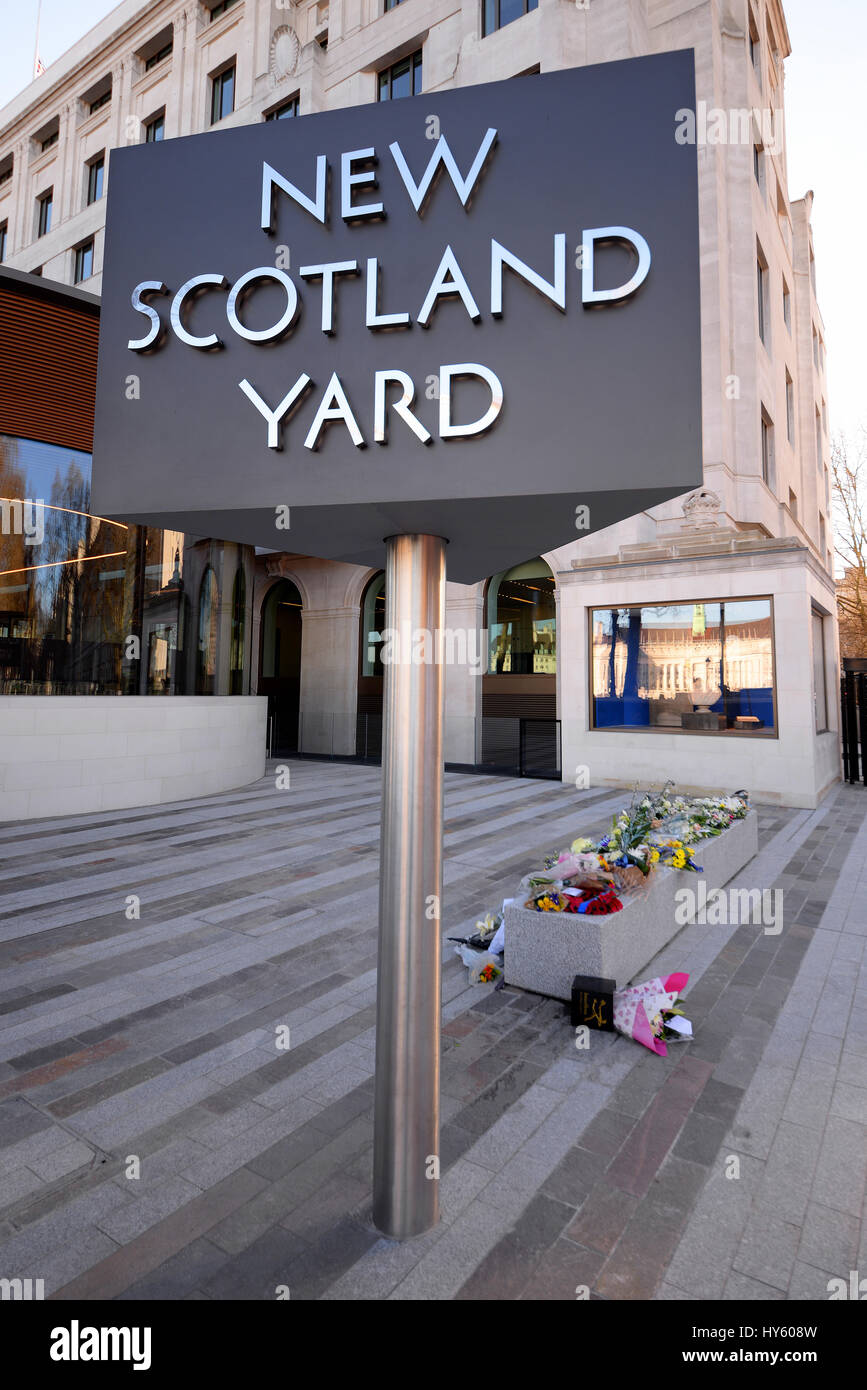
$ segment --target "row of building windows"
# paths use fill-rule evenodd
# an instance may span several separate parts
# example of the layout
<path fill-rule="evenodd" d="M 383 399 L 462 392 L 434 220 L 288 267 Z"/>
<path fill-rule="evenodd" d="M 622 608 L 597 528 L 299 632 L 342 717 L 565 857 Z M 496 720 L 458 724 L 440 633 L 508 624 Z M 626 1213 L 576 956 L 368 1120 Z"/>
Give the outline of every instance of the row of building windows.
<path fill-rule="evenodd" d="M 92 276 L 94 272 L 94 239 L 90 238 L 79 246 L 72 248 L 73 266 L 73 283 L 78 284 Z M 0 224 L 0 264 L 6 259 L 8 235 L 8 225 L 5 221 Z M 51 201 L 49 196 L 39 207 L 40 224 L 44 214 L 46 230 L 50 230 Z M 42 266 L 38 265 L 31 273 L 37 275 L 42 275 Z"/>
<path fill-rule="evenodd" d="M 421 93 L 422 56 L 420 50 L 378 73 L 378 99 L 388 99 Z M 490 34 L 537 8 L 538 0 L 482 0 L 482 37 Z M 210 123 L 214 124 L 231 114 L 235 106 L 235 59 L 210 78 Z M 150 71 L 168 58 L 173 53 L 173 34 L 171 26 L 137 54 L 145 72 Z M 108 105 L 112 97 L 111 77 L 106 77 L 81 99 L 90 115 Z M 60 142 L 59 118 L 55 117 L 35 138 L 41 154 Z M 164 112 L 145 122 L 145 141 L 163 139 Z M 208 12 L 211 23 L 236 4 L 239 0 L 219 0 Z M 297 96 L 275 112 L 267 113 L 266 119 L 297 114 Z M 0 186 L 13 178 L 13 160 L 11 155 L 0 162 Z M 388 12 L 400 4 L 402 0 L 384 0 L 384 11 Z M 322 48 L 327 48 L 327 30 L 316 38 Z M 294 105 L 294 110 L 285 109 Z"/>

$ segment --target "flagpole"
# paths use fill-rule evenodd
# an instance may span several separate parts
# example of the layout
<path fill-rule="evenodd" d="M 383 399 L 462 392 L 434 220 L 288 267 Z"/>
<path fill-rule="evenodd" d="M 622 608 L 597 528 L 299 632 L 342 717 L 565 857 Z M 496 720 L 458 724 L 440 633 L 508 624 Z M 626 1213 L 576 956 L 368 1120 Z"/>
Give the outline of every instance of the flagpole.
<path fill-rule="evenodd" d="M 41 17 L 42 0 L 38 0 L 36 34 L 33 67 L 33 74 L 32 74 L 34 81 L 38 74 L 37 70 L 39 61 L 39 45 Z"/>

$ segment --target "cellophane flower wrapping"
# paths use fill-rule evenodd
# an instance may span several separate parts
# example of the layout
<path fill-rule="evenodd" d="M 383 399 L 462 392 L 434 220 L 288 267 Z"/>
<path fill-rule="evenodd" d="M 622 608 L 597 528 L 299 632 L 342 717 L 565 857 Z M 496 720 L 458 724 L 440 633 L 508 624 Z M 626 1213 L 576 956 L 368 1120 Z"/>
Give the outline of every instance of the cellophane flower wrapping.
<path fill-rule="evenodd" d="M 660 1033 L 660 1025 L 655 1023 L 662 1011 L 672 1009 L 679 995 L 688 981 L 689 974 L 677 972 L 664 977 L 658 977 L 615 992 L 613 1018 L 615 1028 L 625 1036 L 633 1039 L 661 1056 L 667 1056 L 666 1044 Z"/>

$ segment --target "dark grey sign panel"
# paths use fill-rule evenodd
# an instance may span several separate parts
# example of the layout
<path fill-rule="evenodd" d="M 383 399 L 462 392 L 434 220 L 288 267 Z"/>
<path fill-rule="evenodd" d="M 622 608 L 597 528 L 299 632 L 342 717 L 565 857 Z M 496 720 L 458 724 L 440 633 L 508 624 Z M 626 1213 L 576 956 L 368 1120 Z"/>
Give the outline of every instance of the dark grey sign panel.
<path fill-rule="evenodd" d="M 689 490 L 702 481 L 697 171 L 695 147 L 675 142 L 676 111 L 694 107 L 694 58 L 687 50 L 113 150 L 109 185 L 93 475 L 93 505 L 103 515 L 325 557 L 379 566 L 386 535 L 417 530 L 447 537 L 449 577 L 470 582 Z"/>

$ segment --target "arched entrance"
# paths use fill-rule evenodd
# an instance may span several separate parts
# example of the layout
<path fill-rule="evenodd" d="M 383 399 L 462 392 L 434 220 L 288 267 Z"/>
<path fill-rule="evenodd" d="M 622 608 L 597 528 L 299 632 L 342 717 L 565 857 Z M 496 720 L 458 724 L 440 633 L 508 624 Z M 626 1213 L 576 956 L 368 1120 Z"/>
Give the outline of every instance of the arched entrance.
<path fill-rule="evenodd" d="M 560 767 L 556 690 L 556 612 L 555 581 L 548 564 L 538 557 L 492 577 L 486 591 L 486 623 L 489 645 L 487 674 L 483 677 L 481 765 L 491 770 L 518 771 L 523 775 L 559 777 Z"/>
<path fill-rule="evenodd" d="M 381 637 L 385 624 L 385 573 L 381 570 L 367 582 L 360 606 L 359 664 L 358 683 L 356 751 L 358 756 L 375 760 L 381 758 L 382 748 L 383 673 L 381 654 Z"/>
<path fill-rule="evenodd" d="M 290 580 L 282 579 L 269 590 L 263 602 L 261 616 L 260 669 L 258 687 L 259 694 L 267 696 L 271 752 L 278 756 L 297 751 L 298 747 L 302 624 L 302 599 L 297 587 Z"/>

